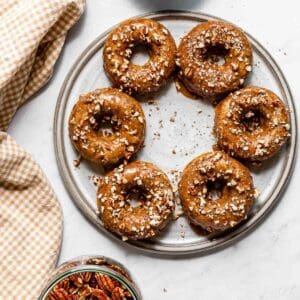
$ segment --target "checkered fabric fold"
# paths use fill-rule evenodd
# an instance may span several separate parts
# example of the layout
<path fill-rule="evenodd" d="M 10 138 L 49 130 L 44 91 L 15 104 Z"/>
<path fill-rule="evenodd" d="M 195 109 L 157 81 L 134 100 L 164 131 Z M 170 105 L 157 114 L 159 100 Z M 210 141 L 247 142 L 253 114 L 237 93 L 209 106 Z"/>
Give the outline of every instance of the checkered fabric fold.
<path fill-rule="evenodd" d="M 41 288 L 55 267 L 59 252 L 62 234 L 62 214 L 60 205 L 48 181 L 38 165 L 15 141 L 4 132 L 7 128 L 18 107 L 43 86 L 51 77 L 54 65 L 62 49 L 67 32 L 83 13 L 85 6 L 85 0 L 0 0 L 0 300 L 32 300 L 37 299 Z"/>
<path fill-rule="evenodd" d="M 62 232 L 62 214 L 60 206 L 51 187 L 44 174 L 28 153 L 27 153 L 10 137 L 6 134 L 2 132 L 0 136 L 0 237 L 0 300 L 36 299 L 43 283 L 51 273 L 55 266 L 59 252 Z"/>
<path fill-rule="evenodd" d="M 84 10 L 85 0 L 5 0 L 0 2 L 0 130 L 6 130 L 11 119 L 18 107 L 45 84 L 51 76 L 53 68 L 63 46 L 66 34 L 69 29 L 78 19 Z"/>

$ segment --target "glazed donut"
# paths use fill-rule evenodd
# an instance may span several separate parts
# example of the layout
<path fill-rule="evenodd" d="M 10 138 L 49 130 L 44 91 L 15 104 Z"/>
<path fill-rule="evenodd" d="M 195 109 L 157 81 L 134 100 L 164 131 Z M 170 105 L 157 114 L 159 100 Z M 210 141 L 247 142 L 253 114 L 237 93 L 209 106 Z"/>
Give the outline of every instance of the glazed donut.
<path fill-rule="evenodd" d="M 145 134 L 145 117 L 142 109 L 139 103 L 133 98 L 124 93 L 112 88 L 105 88 L 96 90 L 80 96 L 78 101 L 73 108 L 69 118 L 69 134 L 74 146 L 81 155 L 84 158 L 104 166 L 111 166 L 128 159 L 142 147 Z M 102 128 L 106 125 L 111 126 L 112 132 Z"/>
<path fill-rule="evenodd" d="M 199 156 L 192 160 L 184 169 L 179 185 L 179 193 L 184 213 L 191 222 L 210 232 L 225 230 L 236 225 L 247 217 L 247 215 L 250 210 L 255 199 L 255 192 L 249 170 L 243 165 L 223 152 L 219 151 L 212 151 Z M 214 194 L 214 189 L 219 190 L 219 195 Z"/>
<path fill-rule="evenodd" d="M 125 166 L 121 165 L 106 176 L 99 183 L 97 195 L 97 201 L 100 217 L 105 227 L 109 230 L 123 237 L 123 239 L 146 239 L 157 235 L 167 224 L 172 216 L 174 205 L 173 194 L 171 185 L 166 175 L 158 168 L 150 163 L 139 161 L 135 161 Z M 133 198 L 137 198 L 137 205 L 133 206 L 131 202 Z"/>
<path fill-rule="evenodd" d="M 272 92 L 266 89 L 252 86 L 249 86 L 231 94 L 217 105 L 215 109 L 215 116 L 214 133 L 216 137 L 218 146 L 232 156 L 249 161 L 258 162 L 268 159 L 278 152 L 289 136 L 290 125 L 289 120 L 289 115 L 285 104 Z"/>
<path fill-rule="evenodd" d="M 180 78 L 188 90 L 204 98 L 209 98 L 216 99 L 242 86 L 248 74 L 251 70 L 252 58 L 252 47 L 245 34 L 238 28 L 230 24 L 219 21 L 209 21 L 198 25 L 191 30 L 182 40 L 178 49 L 178 58 L 181 71 L 179 73 Z M 215 54 L 224 56 L 225 61 L 223 65 L 219 65 L 212 59 Z"/>
<path fill-rule="evenodd" d="M 104 67 L 111 80 L 116 87 L 120 88 L 128 93 L 144 94 L 157 91 L 170 77 L 175 68 L 176 50 L 176 45 L 169 31 L 161 24 L 153 20 L 147 19 L 132 19 L 124 22 L 111 32 L 105 43 L 103 54 Z M 130 62 L 134 49 L 137 45 L 145 45 L 149 50 L 150 59 L 143 65 L 137 65 Z"/>

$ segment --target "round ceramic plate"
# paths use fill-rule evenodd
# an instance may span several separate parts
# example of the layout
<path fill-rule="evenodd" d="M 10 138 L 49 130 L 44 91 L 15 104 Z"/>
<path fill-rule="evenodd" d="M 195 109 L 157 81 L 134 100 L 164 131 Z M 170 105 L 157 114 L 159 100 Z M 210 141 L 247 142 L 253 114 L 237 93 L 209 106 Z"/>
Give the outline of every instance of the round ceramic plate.
<path fill-rule="evenodd" d="M 293 101 L 288 85 L 278 66 L 267 51 L 252 37 L 248 35 L 254 49 L 254 63 L 252 75 L 248 79 L 246 84 L 250 84 L 268 88 L 279 95 L 289 108 L 291 120 L 291 138 L 278 155 L 261 166 L 255 168 L 250 166 L 255 186 L 260 194 L 247 220 L 233 229 L 217 235 L 207 235 L 190 225 L 184 216 L 180 216 L 177 220 L 172 222 L 158 238 L 142 241 L 127 241 L 126 243 L 144 250 L 164 254 L 179 255 L 177 254 L 205 253 L 225 246 L 239 239 L 256 226 L 275 205 L 291 174 L 296 148 L 296 120 Z M 198 100 L 192 100 L 177 92 L 174 82 L 171 82 L 149 101 L 140 101 L 145 112 L 147 124 L 145 146 L 137 155 L 137 159 L 151 162 L 158 166 L 168 174 L 175 188 L 177 184 L 179 173 L 189 161 L 200 154 L 211 150 L 215 142 L 212 132 L 214 117 L 213 107 L 209 102 Z M 108 232 L 104 227 L 97 213 L 96 200 L 96 188 L 91 179 L 94 175 L 103 177 L 103 171 L 98 166 L 83 160 L 78 168 L 73 163 L 78 156 L 72 145 L 68 135 L 68 117 L 73 106 L 80 94 L 111 85 L 103 69 L 102 53 L 104 42 L 111 29 L 102 34 L 86 48 L 71 69 L 62 87 L 57 104 L 54 123 L 54 136 L 58 165 L 67 188 L 78 207 L 87 218 L 103 232 L 123 243 L 120 238 Z M 151 18 L 164 24 L 170 31 L 177 42 L 196 25 L 204 21 L 218 19 L 211 16 L 199 13 L 176 11 L 165 11 L 145 15 L 141 17 Z M 134 57 L 135 63 L 141 63 L 145 58 L 142 53 Z"/>

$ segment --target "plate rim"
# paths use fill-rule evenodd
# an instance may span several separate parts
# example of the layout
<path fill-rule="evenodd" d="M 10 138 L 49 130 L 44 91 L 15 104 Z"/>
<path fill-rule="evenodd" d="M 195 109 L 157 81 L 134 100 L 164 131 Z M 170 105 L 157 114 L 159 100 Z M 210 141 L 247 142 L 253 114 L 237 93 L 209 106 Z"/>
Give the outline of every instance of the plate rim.
<path fill-rule="evenodd" d="M 278 77 L 281 91 L 285 97 L 289 107 L 291 120 L 291 136 L 289 140 L 290 146 L 290 150 L 288 154 L 287 164 L 277 185 L 269 197 L 253 218 L 240 226 L 235 230 L 224 236 L 218 239 L 213 239 L 203 243 L 199 246 L 197 242 L 175 246 L 168 246 L 152 243 L 140 241 L 131 241 L 123 242 L 120 238 L 103 227 L 99 218 L 95 220 L 92 207 L 82 200 L 83 195 L 78 188 L 77 190 L 71 174 L 67 175 L 69 169 L 63 158 L 64 156 L 64 143 L 62 135 L 62 117 L 65 111 L 68 97 L 72 86 L 84 66 L 83 61 L 89 60 L 94 54 L 103 42 L 105 38 L 119 23 L 104 31 L 98 36 L 84 49 L 72 65 L 65 78 L 62 85 L 58 96 L 54 115 L 53 138 L 56 159 L 60 175 L 68 192 L 70 197 L 83 216 L 87 219 L 103 233 L 110 238 L 117 241 L 124 246 L 137 249 L 142 252 L 144 252 L 158 255 L 177 256 L 197 254 L 202 255 L 220 250 L 240 240 L 250 233 L 262 223 L 279 202 L 284 191 L 285 190 L 293 172 L 297 153 L 297 120 L 296 111 L 291 90 L 287 81 L 282 71 L 270 53 L 252 35 L 245 31 L 252 44 L 262 55 L 271 68 L 272 72 Z M 204 20 L 225 20 L 206 13 L 181 10 L 163 10 L 141 14 L 131 18 L 153 18 L 157 19 L 165 17 L 173 18 L 178 17 L 193 18 L 197 21 Z"/>

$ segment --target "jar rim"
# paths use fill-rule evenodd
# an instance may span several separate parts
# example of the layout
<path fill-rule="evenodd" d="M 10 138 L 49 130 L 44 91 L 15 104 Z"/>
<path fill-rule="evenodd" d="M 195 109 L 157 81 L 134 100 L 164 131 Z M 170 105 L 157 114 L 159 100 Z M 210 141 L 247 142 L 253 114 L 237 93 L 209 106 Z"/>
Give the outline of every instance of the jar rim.
<path fill-rule="evenodd" d="M 68 277 L 74 274 L 78 274 L 83 272 L 87 272 L 98 273 L 104 274 L 114 278 L 116 280 L 122 284 L 125 288 L 129 290 L 133 297 L 133 300 L 139 300 L 140 298 L 137 290 L 133 283 L 130 282 L 126 277 L 107 267 L 102 265 L 101 266 L 95 265 L 82 265 L 80 266 L 75 266 L 70 269 L 65 271 L 49 282 L 48 283 L 47 285 L 43 290 L 40 297 L 39 296 L 38 300 L 46 300 L 46 298 L 52 290 L 59 282 Z"/>

